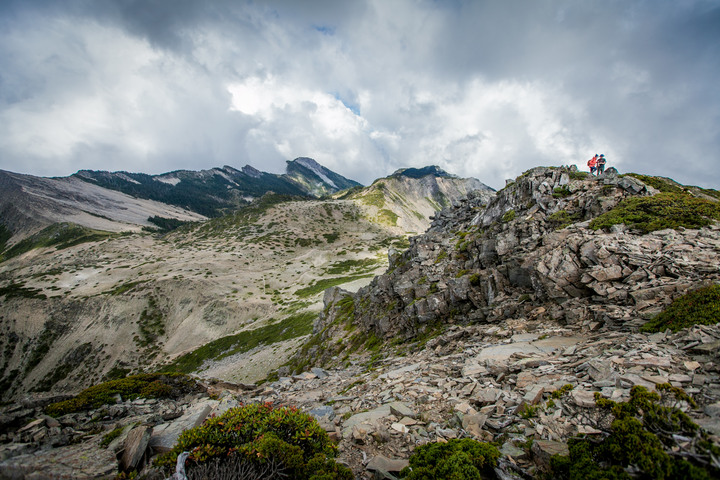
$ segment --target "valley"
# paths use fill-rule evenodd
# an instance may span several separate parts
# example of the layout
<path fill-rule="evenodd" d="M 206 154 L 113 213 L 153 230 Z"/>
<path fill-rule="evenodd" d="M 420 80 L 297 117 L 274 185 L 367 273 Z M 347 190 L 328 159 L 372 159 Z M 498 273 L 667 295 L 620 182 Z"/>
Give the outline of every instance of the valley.
<path fill-rule="evenodd" d="M 309 199 L 269 193 L 233 214 L 183 225 L 170 233 L 124 232 L 85 239 L 77 245 L 34 248 L 0 263 L 0 294 L 5 293 L 0 315 L 4 340 L 2 352 L 4 399 L 30 392 L 70 392 L 106 379 L 166 368 L 237 382 L 256 382 L 286 362 L 312 330 L 313 322 L 322 308 L 322 295 L 326 288 L 339 285 L 349 289 L 359 289 L 387 267 L 388 250 L 404 250 L 408 245 L 407 236 L 423 231 L 440 202 L 448 204 L 467 192 L 466 179 L 432 177 L 423 179 L 391 178 L 365 189 L 356 189 L 347 199 Z"/>

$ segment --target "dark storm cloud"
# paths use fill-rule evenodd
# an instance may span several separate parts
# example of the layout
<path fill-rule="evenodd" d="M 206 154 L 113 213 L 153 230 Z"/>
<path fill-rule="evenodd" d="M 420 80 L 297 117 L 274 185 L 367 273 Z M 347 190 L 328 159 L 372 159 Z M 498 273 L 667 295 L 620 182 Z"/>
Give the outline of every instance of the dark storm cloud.
<path fill-rule="evenodd" d="M 42 175 L 68 174 L 80 168 L 137 170 L 154 173 L 176 169 L 251 164 L 268 171 L 282 171 L 285 159 L 308 155 L 347 176 L 367 183 L 400 167 L 438 164 L 454 173 L 474 176 L 496 187 L 526 169 L 539 164 L 579 164 L 594 153 L 605 153 L 620 170 L 670 176 L 684 183 L 720 187 L 720 170 L 711 159 L 720 148 L 720 90 L 716 86 L 720 70 L 720 2 L 716 1 L 394 1 L 246 1 L 79 0 L 65 1 L 3 1 L 0 11 L 0 168 Z"/>

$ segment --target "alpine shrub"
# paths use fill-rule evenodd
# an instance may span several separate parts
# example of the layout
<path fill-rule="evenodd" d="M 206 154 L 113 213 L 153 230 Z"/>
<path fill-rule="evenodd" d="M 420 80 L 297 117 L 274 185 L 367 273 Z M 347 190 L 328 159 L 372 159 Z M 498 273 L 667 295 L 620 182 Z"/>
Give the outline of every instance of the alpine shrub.
<path fill-rule="evenodd" d="M 46 409 L 47 414 L 53 416 L 60 416 L 66 414 L 99 407 L 108 404 L 116 403 L 116 394 L 125 399 L 146 398 L 178 398 L 184 394 L 202 390 L 198 383 L 186 375 L 178 373 L 153 373 L 136 375 L 107 382 L 87 388 L 71 399 L 51 404 Z"/>
<path fill-rule="evenodd" d="M 446 443 L 433 443 L 420 446 L 415 449 L 413 454 L 409 459 L 409 466 L 400 473 L 400 477 L 409 480 L 432 480 L 436 479 L 457 480 L 479 480 L 483 478 L 482 473 L 486 473 L 496 465 L 500 454 L 496 447 L 490 444 L 466 438 L 450 440 Z"/>
<path fill-rule="evenodd" d="M 641 327 L 642 331 L 651 333 L 664 331 L 668 328 L 674 332 L 695 325 L 714 325 L 720 321 L 720 285 L 710 285 L 690 292 L 674 300 L 665 310 Z"/>
<path fill-rule="evenodd" d="M 657 392 L 651 392 L 641 386 L 631 388 L 630 401 L 618 403 L 602 397 L 596 392 L 596 406 L 613 416 L 608 434 L 597 440 L 586 438 L 576 438 L 568 441 L 569 457 L 556 455 L 551 458 L 551 478 L 566 479 L 625 479 L 636 478 L 659 479 L 691 479 L 695 480 L 717 478 L 720 472 L 712 463 L 712 459 L 717 457 L 720 449 L 709 441 L 707 433 L 701 430 L 679 406 L 683 404 L 696 408 L 695 402 L 682 390 L 667 383 L 656 386 Z M 685 446 L 679 448 L 676 438 L 687 438 Z"/>
<path fill-rule="evenodd" d="M 189 479 L 202 477 L 201 473 L 211 470 L 222 473 L 227 478 L 286 478 L 316 480 L 353 479 L 350 469 L 333 461 L 338 452 L 325 431 L 311 416 L 292 407 L 275 408 L 269 403 L 248 405 L 232 409 L 220 416 L 209 419 L 202 425 L 182 433 L 173 449 L 157 459 L 154 464 L 169 471 L 175 466 L 179 453 L 190 452 L 186 469 Z"/>

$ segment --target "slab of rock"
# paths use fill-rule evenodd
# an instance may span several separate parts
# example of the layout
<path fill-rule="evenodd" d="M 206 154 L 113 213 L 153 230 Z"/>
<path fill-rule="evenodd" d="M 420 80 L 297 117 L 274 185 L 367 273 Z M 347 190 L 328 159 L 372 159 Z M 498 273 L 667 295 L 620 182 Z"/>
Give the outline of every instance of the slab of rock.
<path fill-rule="evenodd" d="M 86 480 L 102 478 L 114 478 L 117 473 L 118 465 L 114 452 L 108 449 L 99 448 L 97 444 L 90 445 L 83 443 L 47 450 L 37 451 L 31 454 L 15 456 L 0 463 L 0 478 L 44 480 L 69 478 L 80 480 Z"/>
<path fill-rule="evenodd" d="M 481 413 L 472 414 L 464 415 L 462 422 L 463 429 L 467 432 L 476 437 L 482 437 L 482 430 L 487 420 L 487 415 Z"/>
<path fill-rule="evenodd" d="M 402 402 L 393 402 L 388 405 L 391 413 L 399 417 L 409 417 L 414 419 L 417 418 L 417 413 L 411 409 L 408 405 Z"/>
<path fill-rule="evenodd" d="M 523 398 L 526 403 L 533 405 L 537 404 L 542 398 L 542 396 L 545 390 L 542 385 L 534 385 L 530 388 L 529 388 Z"/>
<path fill-rule="evenodd" d="M 205 400 L 191 407 L 179 418 L 170 423 L 162 424 L 155 427 L 152 433 L 149 444 L 155 453 L 163 453 L 171 450 L 182 432 L 193 428 L 202 424 L 213 409 L 217 406 L 219 402 L 214 400 Z"/>
<path fill-rule="evenodd" d="M 142 425 L 132 429 L 128 434 L 124 444 L 124 451 L 120 461 L 120 466 L 123 471 L 129 471 L 138 469 L 147 449 L 153 429 L 149 426 Z"/>
<path fill-rule="evenodd" d="M 383 405 L 375 409 L 367 412 L 362 412 L 354 415 L 347 419 L 343 424 L 343 437 L 348 438 L 352 433 L 354 426 L 362 424 L 371 424 L 390 415 L 391 414 L 389 405 Z"/>
<path fill-rule="evenodd" d="M 536 462 L 546 469 L 550 466 L 550 459 L 553 455 L 557 454 L 565 456 L 569 456 L 569 451 L 566 443 L 548 440 L 535 440 L 531 448 L 531 451 Z"/>
<path fill-rule="evenodd" d="M 574 404 L 581 407 L 595 407 L 594 392 L 577 389 L 575 389 L 570 392 L 570 396 Z"/>
<path fill-rule="evenodd" d="M 397 473 L 409 465 L 409 461 L 406 459 L 392 459 L 381 455 L 377 455 L 370 459 L 366 467 L 367 470 L 380 472 Z"/>

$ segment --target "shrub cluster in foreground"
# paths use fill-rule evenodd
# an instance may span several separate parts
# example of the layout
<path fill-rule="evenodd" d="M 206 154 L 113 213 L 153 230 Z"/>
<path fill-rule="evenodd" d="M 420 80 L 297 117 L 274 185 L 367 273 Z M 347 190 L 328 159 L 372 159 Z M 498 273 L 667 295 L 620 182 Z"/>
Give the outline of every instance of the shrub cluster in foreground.
<path fill-rule="evenodd" d="M 72 413 L 116 403 L 116 395 L 120 395 L 122 399 L 149 398 L 178 398 L 187 393 L 198 391 L 202 389 L 196 381 L 186 375 L 178 373 L 152 373 L 131 376 L 107 382 L 87 388 L 71 399 L 51 404 L 46 407 L 46 414 L 53 416 L 60 416 L 68 413 Z"/>
<path fill-rule="evenodd" d="M 684 391 L 669 384 L 661 384 L 656 387 L 657 392 L 651 392 L 641 386 L 632 387 L 629 401 L 619 403 L 602 397 L 596 392 L 596 404 L 611 420 L 609 431 L 598 439 L 587 437 L 572 439 L 568 442 L 569 457 L 554 455 L 551 460 L 551 477 L 559 479 L 606 479 L 610 480 L 638 478 L 649 479 L 683 479 L 702 480 L 720 477 L 720 470 L 715 462 L 720 454 L 720 448 L 709 440 L 708 435 L 679 408 L 683 404 L 689 407 L 696 407 L 695 402 Z"/>
<path fill-rule="evenodd" d="M 184 452 L 190 452 L 186 465 L 186 472 L 189 480 L 198 479 L 211 473 L 214 478 L 291 478 L 301 480 L 350 480 L 354 477 L 348 468 L 336 462 L 337 448 L 324 430 L 311 416 L 292 407 L 275 408 L 269 403 L 248 405 L 232 409 L 220 416 L 208 419 L 203 425 L 183 432 L 174 448 L 156 459 L 155 465 L 164 469 L 168 473 L 174 470 L 178 456 Z"/>
<path fill-rule="evenodd" d="M 480 442 L 467 438 L 450 440 L 446 443 L 430 443 L 417 447 L 409 459 L 409 466 L 401 472 L 400 477 L 407 480 L 433 480 L 437 479 L 454 480 L 479 480 L 483 478 L 493 478 L 492 469 L 497 463 L 500 453 L 494 445 L 484 442 Z"/>

